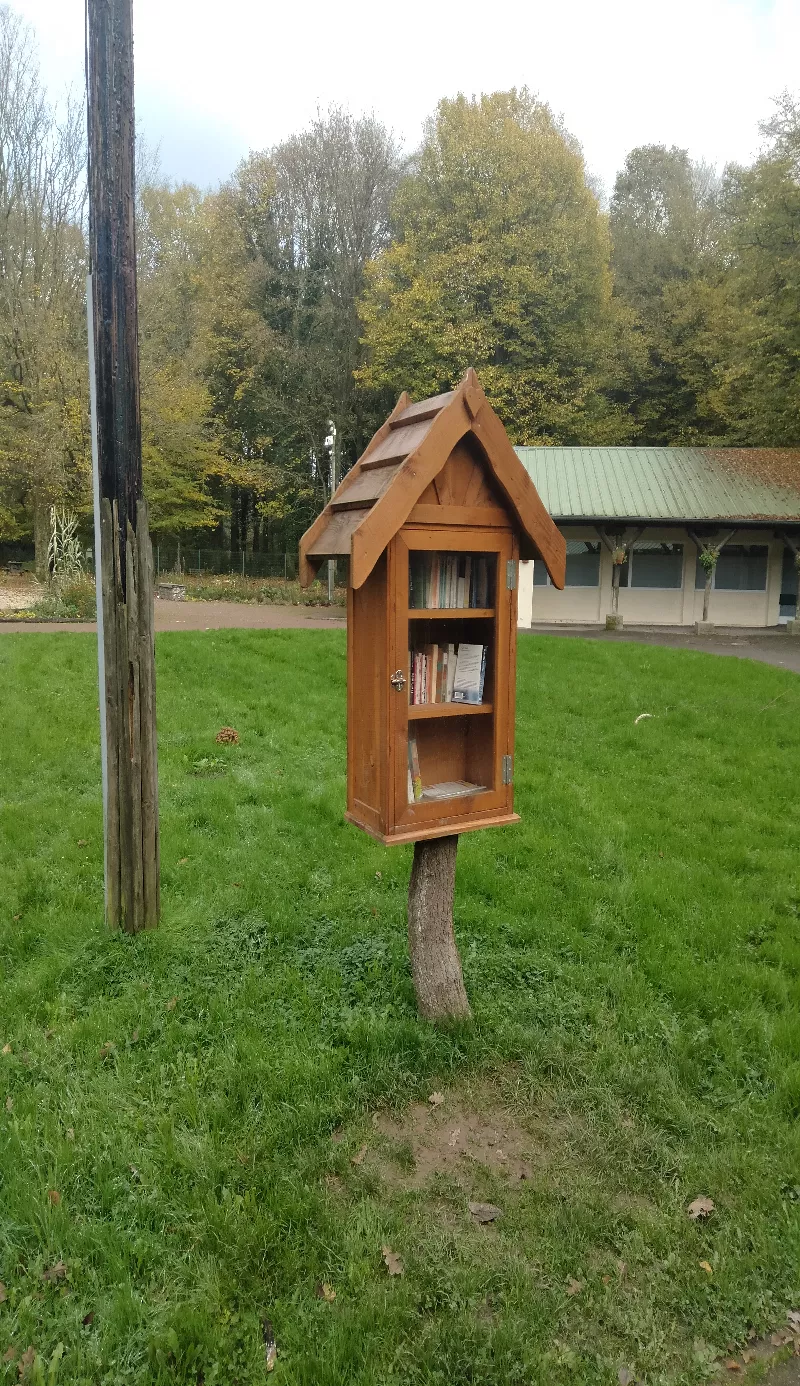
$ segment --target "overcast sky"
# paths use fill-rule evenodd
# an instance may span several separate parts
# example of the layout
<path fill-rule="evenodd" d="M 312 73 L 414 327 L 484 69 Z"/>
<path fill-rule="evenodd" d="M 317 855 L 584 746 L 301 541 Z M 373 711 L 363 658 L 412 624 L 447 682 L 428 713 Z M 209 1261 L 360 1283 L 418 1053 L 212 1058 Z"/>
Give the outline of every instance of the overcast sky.
<path fill-rule="evenodd" d="M 785 88 L 800 91 L 800 0 L 526 0 L 458 0 L 405 0 L 401 6 L 377 0 L 305 0 L 304 4 L 265 4 L 263 0 L 134 0 L 137 115 L 149 142 L 159 145 L 164 174 L 210 186 L 225 178 L 249 149 L 267 147 L 306 124 L 318 108 L 338 101 L 357 113 L 371 110 L 395 130 L 409 150 L 419 141 L 422 122 L 442 96 L 495 90 L 526 84 L 552 106 L 583 145 L 588 167 L 609 189 L 628 149 L 646 142 L 676 144 L 715 164 L 751 158 L 758 145 L 757 122 L 770 114 L 772 98 Z M 38 31 L 44 77 L 53 90 L 83 87 L 84 0 L 11 0 Z"/>

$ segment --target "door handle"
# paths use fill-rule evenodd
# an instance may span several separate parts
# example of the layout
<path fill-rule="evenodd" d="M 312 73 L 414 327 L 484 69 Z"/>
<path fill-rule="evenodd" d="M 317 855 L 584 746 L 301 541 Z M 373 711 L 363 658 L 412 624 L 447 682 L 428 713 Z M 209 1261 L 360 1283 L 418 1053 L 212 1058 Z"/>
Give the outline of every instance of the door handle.
<path fill-rule="evenodd" d="M 390 680 L 391 686 L 397 691 L 402 691 L 406 685 L 406 678 L 402 670 L 398 669 L 391 677 Z"/>

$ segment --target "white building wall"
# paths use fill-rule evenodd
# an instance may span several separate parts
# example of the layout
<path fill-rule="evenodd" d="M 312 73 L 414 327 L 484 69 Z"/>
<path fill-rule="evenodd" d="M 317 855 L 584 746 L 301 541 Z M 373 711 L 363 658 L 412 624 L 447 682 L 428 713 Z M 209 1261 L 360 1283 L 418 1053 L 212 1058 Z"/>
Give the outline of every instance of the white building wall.
<path fill-rule="evenodd" d="M 533 586 L 534 563 L 520 563 L 518 624 L 525 627 L 537 623 L 602 625 L 611 609 L 613 563 L 609 552 L 604 545 L 601 551 L 599 587 L 567 587 L 561 592 L 551 586 Z M 683 577 L 681 589 L 621 588 L 618 608 L 627 624 L 687 626 L 703 618 L 703 590 L 695 588 L 697 550 L 684 528 L 648 528 L 642 538 L 683 544 Z M 731 542 L 746 544 L 767 544 L 769 548 L 766 591 L 742 591 L 712 590 L 708 620 L 722 626 L 764 627 L 777 624 L 778 618 L 783 545 L 769 531 L 737 530 Z M 598 533 L 593 527 L 570 527 L 562 529 L 568 539 L 598 542 Z"/>

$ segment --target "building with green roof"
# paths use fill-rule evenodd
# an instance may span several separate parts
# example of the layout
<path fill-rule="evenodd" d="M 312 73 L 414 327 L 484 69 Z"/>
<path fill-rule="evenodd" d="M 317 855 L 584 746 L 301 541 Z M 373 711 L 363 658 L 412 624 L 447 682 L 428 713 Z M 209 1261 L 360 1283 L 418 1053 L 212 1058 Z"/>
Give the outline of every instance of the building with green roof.
<path fill-rule="evenodd" d="M 706 573 L 699 557 L 704 548 L 719 551 L 710 591 L 708 620 L 715 624 L 753 627 L 779 625 L 797 617 L 800 552 L 800 449 L 517 447 L 517 452 L 567 543 L 567 584 L 562 593 L 550 585 L 543 563 L 522 564 L 519 599 L 520 625 L 546 621 L 601 625 L 612 610 L 615 566 L 619 569 L 618 611 L 627 624 L 691 625 L 702 619 Z"/>

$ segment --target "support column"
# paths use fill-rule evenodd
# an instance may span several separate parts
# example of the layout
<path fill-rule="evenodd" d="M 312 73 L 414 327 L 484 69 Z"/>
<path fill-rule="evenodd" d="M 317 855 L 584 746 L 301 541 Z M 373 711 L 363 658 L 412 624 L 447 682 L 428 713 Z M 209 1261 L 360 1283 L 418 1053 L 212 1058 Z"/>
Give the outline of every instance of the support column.
<path fill-rule="evenodd" d="M 142 484 L 135 229 L 132 0 L 88 0 L 88 99 L 90 298 L 89 305 L 96 541 L 97 545 L 98 625 L 102 674 L 106 915 L 109 924 L 134 932 L 159 922 L 160 885 L 155 690 L 152 553 Z"/>

